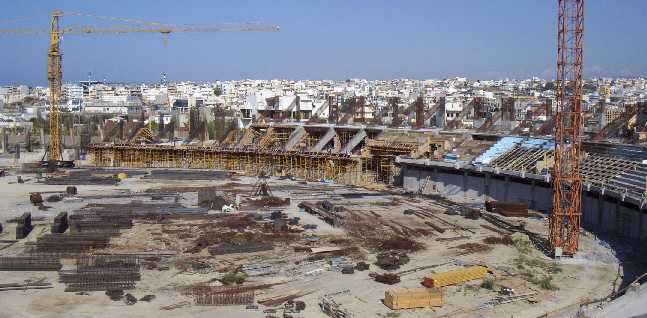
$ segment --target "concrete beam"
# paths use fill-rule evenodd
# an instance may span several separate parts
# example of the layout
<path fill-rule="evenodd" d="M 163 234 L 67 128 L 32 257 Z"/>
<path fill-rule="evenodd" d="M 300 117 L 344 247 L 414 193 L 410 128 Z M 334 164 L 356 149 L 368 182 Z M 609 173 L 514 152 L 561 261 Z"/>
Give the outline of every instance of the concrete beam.
<path fill-rule="evenodd" d="M 309 151 L 312 152 L 321 152 L 326 145 L 333 140 L 336 135 L 336 133 L 333 127 L 330 127 L 317 143 L 316 145 L 312 147 Z"/>
<path fill-rule="evenodd" d="M 341 153 L 350 154 L 367 136 L 366 130 L 362 128 L 353 136 L 340 152 Z"/>
<path fill-rule="evenodd" d="M 289 151 L 293 150 L 293 149 L 302 139 L 306 134 L 307 133 L 303 126 L 297 126 L 293 131 L 285 145 L 284 150 Z"/>

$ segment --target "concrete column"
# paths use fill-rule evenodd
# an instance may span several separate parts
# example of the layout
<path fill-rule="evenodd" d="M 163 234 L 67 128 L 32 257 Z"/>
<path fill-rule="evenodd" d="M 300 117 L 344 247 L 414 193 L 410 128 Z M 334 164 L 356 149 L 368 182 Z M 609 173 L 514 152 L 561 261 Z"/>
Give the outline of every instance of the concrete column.
<path fill-rule="evenodd" d="M 615 212 L 614 227 L 612 232 L 615 234 L 622 234 L 621 224 L 620 219 L 621 221 L 620 212 L 620 201 L 619 198 L 616 202 L 615 207 Z"/>
<path fill-rule="evenodd" d="M 601 232 L 603 231 L 603 225 L 602 227 L 603 222 L 604 204 L 604 195 L 600 193 L 598 199 L 598 218 L 597 223 L 595 226 L 596 229 Z"/>
<path fill-rule="evenodd" d="M 485 173 L 484 178 L 484 190 L 485 200 L 491 199 L 490 198 L 490 180 L 491 176 L 490 173 Z"/>
<path fill-rule="evenodd" d="M 9 136 L 6 131 L 6 130 L 3 129 L 3 130 L 2 149 L 3 153 L 9 153 Z"/>
<path fill-rule="evenodd" d="M 647 237 L 643 234 L 643 230 L 645 215 L 642 210 L 639 209 L 638 212 L 638 241 L 642 241 L 646 239 Z"/>
<path fill-rule="evenodd" d="M 536 184 L 534 178 L 531 182 L 530 205 L 528 206 L 532 209 L 536 208 L 535 207 L 535 188 Z"/>
<path fill-rule="evenodd" d="M 26 151 L 28 152 L 32 152 L 31 134 L 31 132 L 32 131 L 28 130 L 25 133 L 25 143 Z"/>
<path fill-rule="evenodd" d="M 40 141 L 41 147 L 44 151 L 47 148 L 46 143 L 45 135 L 44 130 L 44 128 L 40 128 Z"/>

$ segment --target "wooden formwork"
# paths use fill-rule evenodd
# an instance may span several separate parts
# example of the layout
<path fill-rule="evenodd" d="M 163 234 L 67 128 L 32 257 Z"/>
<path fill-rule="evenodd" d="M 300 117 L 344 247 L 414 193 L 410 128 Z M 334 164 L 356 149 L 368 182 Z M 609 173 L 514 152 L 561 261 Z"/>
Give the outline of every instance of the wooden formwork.
<path fill-rule="evenodd" d="M 99 167 L 159 168 L 213 169 L 233 171 L 238 171 L 250 175 L 257 175 L 261 173 L 278 176 L 283 175 L 289 175 L 308 180 L 332 180 L 339 183 L 360 185 L 364 182 L 375 182 L 376 180 L 365 180 L 361 160 L 344 154 L 314 153 L 298 152 L 250 150 L 231 148 L 200 147 L 194 146 L 126 145 L 91 145 L 90 150 L 91 157 L 94 164 Z"/>

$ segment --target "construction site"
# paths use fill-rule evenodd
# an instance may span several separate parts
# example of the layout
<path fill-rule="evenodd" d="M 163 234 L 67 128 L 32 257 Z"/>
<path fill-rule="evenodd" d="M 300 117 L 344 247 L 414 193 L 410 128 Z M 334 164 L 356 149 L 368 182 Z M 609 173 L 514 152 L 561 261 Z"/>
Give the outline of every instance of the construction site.
<path fill-rule="evenodd" d="M 403 108 L 397 97 L 389 100 L 389 116 L 366 113 L 364 96 L 340 103 L 333 94 L 326 97 L 327 117 L 301 121 L 299 96 L 288 113 L 268 108 L 248 123 L 219 109 L 213 115 L 191 107 L 187 125 L 165 124 L 162 113 L 155 128 L 145 113 L 116 122 L 95 114 L 70 115 L 57 108 L 61 97 L 62 63 L 59 42 L 64 33 L 218 32 L 222 29 L 150 25 L 145 30 L 58 28 L 62 12 L 52 14 L 48 71 L 51 106 L 47 124 L 41 122 L 39 141 L 31 130 L 13 134 L 3 129 L 0 165 L 0 307 L 0 317 L 335 317 L 638 317 L 645 314 L 647 270 L 647 147 L 625 143 L 640 136 L 627 133 L 647 121 L 645 102 L 640 102 L 596 131 L 584 129 L 590 114 L 582 109 L 584 0 L 558 0 L 557 76 L 554 103 L 548 100 L 538 110 L 548 121 L 515 120 L 515 99 L 503 99 L 501 106 L 487 116 L 483 99 L 475 98 L 450 121 L 445 122 L 446 99 L 442 98 L 427 106 L 422 96 Z M 227 31 L 278 31 L 278 27 L 248 26 Z M 207 117 L 218 123 L 210 132 Z M 280 104 L 280 99 L 267 99 L 267 104 Z"/>

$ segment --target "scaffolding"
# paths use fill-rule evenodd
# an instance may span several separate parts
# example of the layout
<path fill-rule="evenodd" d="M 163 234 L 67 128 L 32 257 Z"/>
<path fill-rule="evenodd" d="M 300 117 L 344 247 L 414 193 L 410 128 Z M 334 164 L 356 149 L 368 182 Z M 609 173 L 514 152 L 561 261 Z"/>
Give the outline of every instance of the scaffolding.
<path fill-rule="evenodd" d="M 232 171 L 236 171 L 249 175 L 257 175 L 261 173 L 277 176 L 290 175 L 307 180 L 331 180 L 338 183 L 359 185 L 365 182 L 373 182 L 377 180 L 364 178 L 367 172 L 362 169 L 361 159 L 345 154 L 298 152 L 293 151 L 228 148 L 192 146 L 139 145 L 117 144 L 115 145 L 90 145 L 90 152 L 93 163 L 99 167 L 158 168 L 213 169 Z"/>

